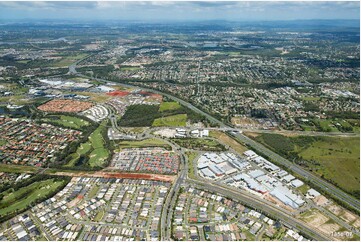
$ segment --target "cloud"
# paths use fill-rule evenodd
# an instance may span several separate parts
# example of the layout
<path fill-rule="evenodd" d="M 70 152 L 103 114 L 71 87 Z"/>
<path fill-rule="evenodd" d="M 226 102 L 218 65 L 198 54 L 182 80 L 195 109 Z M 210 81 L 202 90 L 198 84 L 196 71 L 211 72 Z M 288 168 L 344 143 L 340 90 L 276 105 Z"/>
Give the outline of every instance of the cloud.
<path fill-rule="evenodd" d="M 36 1 L 10 2 L 6 2 L 0 1 L 0 19 L 15 18 L 20 18 L 24 16 L 32 18 L 67 18 L 69 17 L 93 20 L 102 19 L 136 19 L 143 20 L 147 19 L 151 20 L 156 19 L 194 20 L 211 19 L 242 20 L 270 20 L 307 19 L 314 18 L 327 19 L 354 18 L 359 19 L 360 15 L 360 4 L 358 1 L 340 2 L 326 1 L 322 2 L 318 1 L 213 1 L 117 1 L 80 1 L 76 2 L 70 1 L 46 1 L 40 2 Z"/>
<path fill-rule="evenodd" d="M 22 1 L 18 2 L 18 1 L 15 2 L 11 1 L 7 2 L 1 1 L 0 3 L 0 7 L 12 8 L 19 9 L 69 9 L 93 9 L 97 7 L 98 3 L 99 2 L 81 1 L 73 1 L 75 2 L 69 1 Z"/>

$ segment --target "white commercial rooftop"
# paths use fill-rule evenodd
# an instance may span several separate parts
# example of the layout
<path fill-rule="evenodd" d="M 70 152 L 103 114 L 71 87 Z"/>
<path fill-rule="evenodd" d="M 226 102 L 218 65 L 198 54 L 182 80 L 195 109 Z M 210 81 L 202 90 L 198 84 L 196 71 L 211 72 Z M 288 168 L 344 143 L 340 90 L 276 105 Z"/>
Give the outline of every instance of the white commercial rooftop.
<path fill-rule="evenodd" d="M 255 152 L 251 150 L 248 150 L 243 153 L 243 154 L 248 157 L 254 157 L 258 156 Z"/>
<path fill-rule="evenodd" d="M 253 170 L 248 173 L 251 177 L 256 178 L 265 174 L 263 171 L 259 170 Z"/>
<path fill-rule="evenodd" d="M 311 188 L 311 189 L 308 190 L 307 193 L 308 194 L 311 196 L 316 197 L 322 194 L 320 194 L 320 193 L 315 190 Z"/>
<path fill-rule="evenodd" d="M 289 175 L 286 176 L 281 179 L 287 182 L 289 182 L 293 180 L 294 179 L 296 178 L 294 176 L 289 174 Z"/>
<path fill-rule="evenodd" d="M 274 190 L 270 192 L 271 195 L 277 198 L 285 204 L 290 206 L 291 207 L 296 209 L 303 205 L 304 204 L 304 200 L 303 200 L 286 187 L 281 185 L 279 186 L 277 186 Z"/>
<path fill-rule="evenodd" d="M 301 180 L 297 179 L 292 181 L 291 180 L 291 184 L 292 186 L 297 188 L 298 187 L 302 186 L 304 184 Z"/>
<path fill-rule="evenodd" d="M 205 168 L 201 170 L 201 171 L 204 176 L 213 178 L 217 176 L 210 170 L 211 169 Z"/>

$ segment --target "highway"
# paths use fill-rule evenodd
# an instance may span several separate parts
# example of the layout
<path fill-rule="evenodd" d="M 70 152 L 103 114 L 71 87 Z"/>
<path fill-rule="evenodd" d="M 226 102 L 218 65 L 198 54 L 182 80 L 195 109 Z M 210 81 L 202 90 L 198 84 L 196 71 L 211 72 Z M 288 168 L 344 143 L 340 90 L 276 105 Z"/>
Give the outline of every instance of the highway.
<path fill-rule="evenodd" d="M 246 194 L 224 188 L 216 184 L 206 183 L 202 181 L 193 180 L 188 178 L 188 182 L 200 188 L 219 193 L 241 202 L 246 205 L 267 213 L 274 218 L 278 218 L 287 224 L 298 229 L 311 238 L 318 240 L 331 240 L 335 239 L 318 230 L 317 231 L 301 221 L 294 218 L 284 211 L 276 206 L 267 204 L 264 200 L 260 201 Z M 232 135 L 240 141 L 267 156 L 273 161 L 286 167 L 304 179 L 308 181 L 316 188 L 332 195 L 340 200 L 345 202 L 356 210 L 360 212 L 360 202 L 356 199 L 335 186 L 284 158 L 262 145 L 242 134 L 238 132 L 231 132 Z M 169 240 L 170 232 L 170 224 L 174 202 L 180 186 L 185 181 L 186 171 L 189 169 L 184 169 L 185 172 L 180 172 L 180 173 L 166 200 L 162 215 L 161 232 L 161 240 Z M 219 125 L 221 129 L 234 129 L 189 103 L 172 95 L 155 90 L 132 85 L 119 83 L 124 86 L 131 88 L 137 88 L 162 95 L 176 101 L 194 111 L 205 116 L 209 120 L 214 123 Z M 96 78 L 97 81 L 109 82 L 107 80 Z M 76 74 L 75 65 L 71 65 L 74 70 Z M 79 76 L 88 77 L 83 75 L 78 73 Z"/>
<path fill-rule="evenodd" d="M 309 181 L 313 186 L 319 190 L 323 191 L 332 195 L 336 197 L 340 200 L 345 202 L 353 208 L 359 212 L 360 212 L 360 201 L 338 188 L 319 177 L 310 172 L 305 170 L 299 166 L 284 158 L 262 145 L 255 141 L 240 133 L 233 133 L 233 137 L 234 136 L 257 151 L 259 151 L 266 155 L 272 160 L 288 168 L 301 177 L 305 180 Z M 212 122 L 218 124 L 220 128 L 233 129 L 234 131 L 234 128 L 227 125 L 189 103 L 183 100 L 168 94 L 155 90 L 136 86 L 127 84 L 121 84 L 124 86 L 131 88 L 140 88 L 147 91 L 152 92 L 163 95 L 178 102 L 183 105 L 196 112 L 203 115 Z M 101 79 L 96 79 L 101 81 L 105 81 L 107 80 Z"/>
<path fill-rule="evenodd" d="M 340 200 L 345 202 L 354 209 L 360 213 L 360 201 L 345 192 L 314 174 L 310 172 L 305 170 L 299 166 L 284 158 L 262 145 L 255 141 L 240 133 L 233 133 L 233 137 L 234 136 L 247 145 L 251 147 L 256 151 L 259 151 L 266 155 L 273 161 L 287 167 L 292 171 L 297 174 L 302 178 L 310 182 L 313 186 L 319 190 L 327 193 L 332 195 Z M 121 85 L 126 87 L 133 88 L 138 88 L 165 96 L 176 101 L 194 111 L 205 116 L 210 121 L 219 125 L 221 130 L 223 128 L 230 129 L 235 129 L 227 125 L 189 103 L 183 100 L 166 93 L 151 89 L 127 84 L 121 84 Z M 106 80 L 97 78 L 98 81 L 109 82 Z"/>
<path fill-rule="evenodd" d="M 257 142 L 246 136 L 239 133 L 232 133 L 232 135 L 253 148 L 254 149 L 261 152 L 272 160 L 286 167 L 302 177 L 305 180 L 311 182 L 313 186 L 319 190 L 322 190 L 335 196 L 339 198 L 340 200 L 345 202 L 358 211 L 360 211 L 360 202 L 355 198 L 349 195 L 338 188 L 319 177 L 310 172 L 305 170 L 299 166 L 284 158 Z"/>
<path fill-rule="evenodd" d="M 334 240 L 334 238 L 324 233 L 309 226 L 305 223 L 291 216 L 282 209 L 274 206 L 269 205 L 262 200 L 257 200 L 252 196 L 250 196 L 246 193 L 241 193 L 238 191 L 234 191 L 230 189 L 226 189 L 218 185 L 216 185 L 210 182 L 207 183 L 200 181 L 192 179 L 188 179 L 187 182 L 191 184 L 195 187 L 201 189 L 216 193 L 221 194 L 252 208 L 263 212 L 274 218 L 280 219 L 283 223 L 292 227 L 296 228 L 310 238 L 319 241 L 325 241 Z"/>

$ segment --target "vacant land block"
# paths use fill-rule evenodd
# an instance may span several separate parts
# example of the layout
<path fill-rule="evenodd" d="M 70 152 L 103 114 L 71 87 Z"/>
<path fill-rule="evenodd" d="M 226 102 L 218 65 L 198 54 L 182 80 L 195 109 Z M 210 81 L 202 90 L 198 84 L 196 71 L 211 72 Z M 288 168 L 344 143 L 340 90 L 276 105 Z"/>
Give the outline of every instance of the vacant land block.
<path fill-rule="evenodd" d="M 181 108 L 181 105 L 177 102 L 162 102 L 160 106 L 159 111 L 162 112 L 168 110 L 175 110 Z"/>
<path fill-rule="evenodd" d="M 187 118 L 187 114 L 176 114 L 178 115 L 174 115 L 166 117 L 155 119 L 152 125 L 153 126 L 157 127 L 162 126 L 167 126 L 176 127 L 185 126 L 186 124 Z"/>
<path fill-rule="evenodd" d="M 330 181 L 346 191 L 355 195 L 359 194 L 360 184 L 360 176 L 359 172 L 360 168 L 360 141 L 358 137 L 330 137 L 324 136 L 320 137 L 310 136 L 302 136 L 288 137 L 277 134 L 262 134 L 255 137 L 256 140 L 262 143 L 281 155 L 282 155 L 290 159 L 296 159 L 299 165 L 306 167 L 313 172 Z"/>
<path fill-rule="evenodd" d="M 215 138 L 221 142 L 222 143 L 230 147 L 235 150 L 238 154 L 242 154 L 249 149 L 238 142 L 226 134 L 220 131 L 215 130 L 211 130 L 213 131 L 210 131 L 210 136 Z"/>

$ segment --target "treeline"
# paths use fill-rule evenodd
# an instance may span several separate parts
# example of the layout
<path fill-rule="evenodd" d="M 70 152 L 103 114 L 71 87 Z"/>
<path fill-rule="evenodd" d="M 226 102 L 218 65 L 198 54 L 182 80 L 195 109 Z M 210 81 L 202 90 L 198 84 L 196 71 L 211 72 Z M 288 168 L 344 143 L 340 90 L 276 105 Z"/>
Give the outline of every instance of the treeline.
<path fill-rule="evenodd" d="M 173 138 L 170 140 L 181 146 L 185 148 L 192 149 L 198 149 L 202 150 L 218 152 L 221 151 L 225 151 L 226 149 L 226 147 L 216 141 L 211 140 L 207 140 L 192 138 Z"/>
<path fill-rule="evenodd" d="M 155 118 L 163 117 L 162 116 L 158 111 L 159 109 L 159 105 L 150 105 L 140 104 L 138 105 L 132 105 L 128 107 L 125 113 L 122 117 L 118 122 L 119 127 L 120 126 L 131 127 L 138 127 L 151 126 Z"/>
<path fill-rule="evenodd" d="M 115 69 L 113 65 L 108 65 L 106 66 L 92 66 L 91 68 L 87 67 L 81 67 L 76 69 L 78 70 L 76 71 L 84 73 L 82 72 L 92 71 L 94 73 L 94 77 L 96 74 L 96 76 L 104 78 L 108 77 L 109 73 L 113 72 Z"/>
<path fill-rule="evenodd" d="M 41 59 L 33 60 L 24 60 L 27 62 L 21 62 L 16 60 L 13 56 L 9 55 L 8 55 L 1 58 L 0 59 L 0 65 L 3 66 L 14 66 L 18 68 L 20 70 L 37 68 L 50 66 L 56 62 L 52 60 L 39 60 Z"/>
<path fill-rule="evenodd" d="M 104 148 L 108 150 L 109 154 L 102 166 L 90 166 L 89 162 L 90 158 L 90 155 L 94 149 L 92 148 L 84 154 L 80 155 L 75 162 L 75 165 L 71 167 L 64 167 L 64 165 L 68 163 L 73 159 L 72 154 L 76 152 L 79 146 L 83 143 L 89 142 L 88 139 L 92 132 L 94 132 L 96 128 L 85 136 L 82 139 L 79 143 L 75 150 L 74 151 L 74 147 L 71 147 L 71 150 L 68 151 L 68 155 L 61 161 L 53 164 L 52 167 L 57 168 L 72 170 L 80 170 L 95 171 L 100 170 L 105 167 L 109 165 L 110 162 L 114 152 L 114 142 L 110 141 L 108 137 L 107 130 L 107 126 L 111 125 L 110 124 L 110 120 L 108 120 L 107 125 L 104 127 L 99 127 L 97 128 L 101 128 L 101 135 L 104 141 Z"/>
<path fill-rule="evenodd" d="M 299 136 L 296 138 L 288 137 L 278 134 L 271 134 L 265 133 L 255 138 L 257 139 L 256 140 L 266 145 L 278 153 L 282 156 L 286 157 L 289 159 L 299 159 L 301 158 L 295 150 L 296 147 L 301 147 L 299 148 L 304 149 L 308 147 L 314 142 L 320 139 L 318 138 L 320 137 L 310 136 Z"/>
<path fill-rule="evenodd" d="M 183 106 L 177 109 L 173 110 L 166 110 L 159 113 L 159 105 L 150 105 L 140 104 L 138 105 L 132 105 L 127 108 L 127 110 L 123 116 L 118 122 L 118 126 L 133 127 L 138 127 L 151 126 L 155 119 L 180 114 L 187 114 L 187 118 L 192 122 L 203 122 L 205 119 L 205 117 L 195 112 L 190 109 Z"/>
<path fill-rule="evenodd" d="M 50 164 L 50 167 L 57 168 L 62 166 L 70 161 L 71 159 L 70 155 L 76 152 L 81 143 L 84 143 L 88 141 L 88 138 L 92 132 L 94 132 L 98 126 L 98 124 L 92 121 L 91 121 L 89 126 L 86 126 L 86 128 L 82 129 L 83 134 L 82 135 L 79 139 L 71 142 L 61 151 L 55 153 L 56 160 L 54 163 Z"/>
<path fill-rule="evenodd" d="M 202 121 L 207 126 L 214 127 L 218 127 L 219 125 L 209 120 L 205 117 L 202 115 L 187 108 L 189 111 L 193 112 L 193 114 L 187 113 L 191 122 L 195 122 Z M 203 109 L 205 108 L 198 105 L 194 104 L 192 105 L 203 111 L 211 115 L 217 119 L 225 121 L 223 117 L 217 113 L 211 112 Z M 137 82 L 137 81 L 138 80 L 125 80 L 117 78 L 113 78 L 112 81 L 120 83 L 126 83 L 124 84 L 131 83 L 132 81 Z M 166 90 L 156 89 L 158 90 L 181 99 L 183 100 L 185 98 L 173 93 L 172 93 Z M 141 80 L 140 79 L 138 84 L 136 85 L 145 87 L 147 86 L 144 86 Z M 157 80 L 150 80 L 146 82 L 160 82 Z"/>
<path fill-rule="evenodd" d="M 358 112 L 345 111 L 341 112 L 333 111 L 328 111 L 327 110 L 326 115 L 333 118 L 346 119 L 360 119 L 360 113 Z"/>

